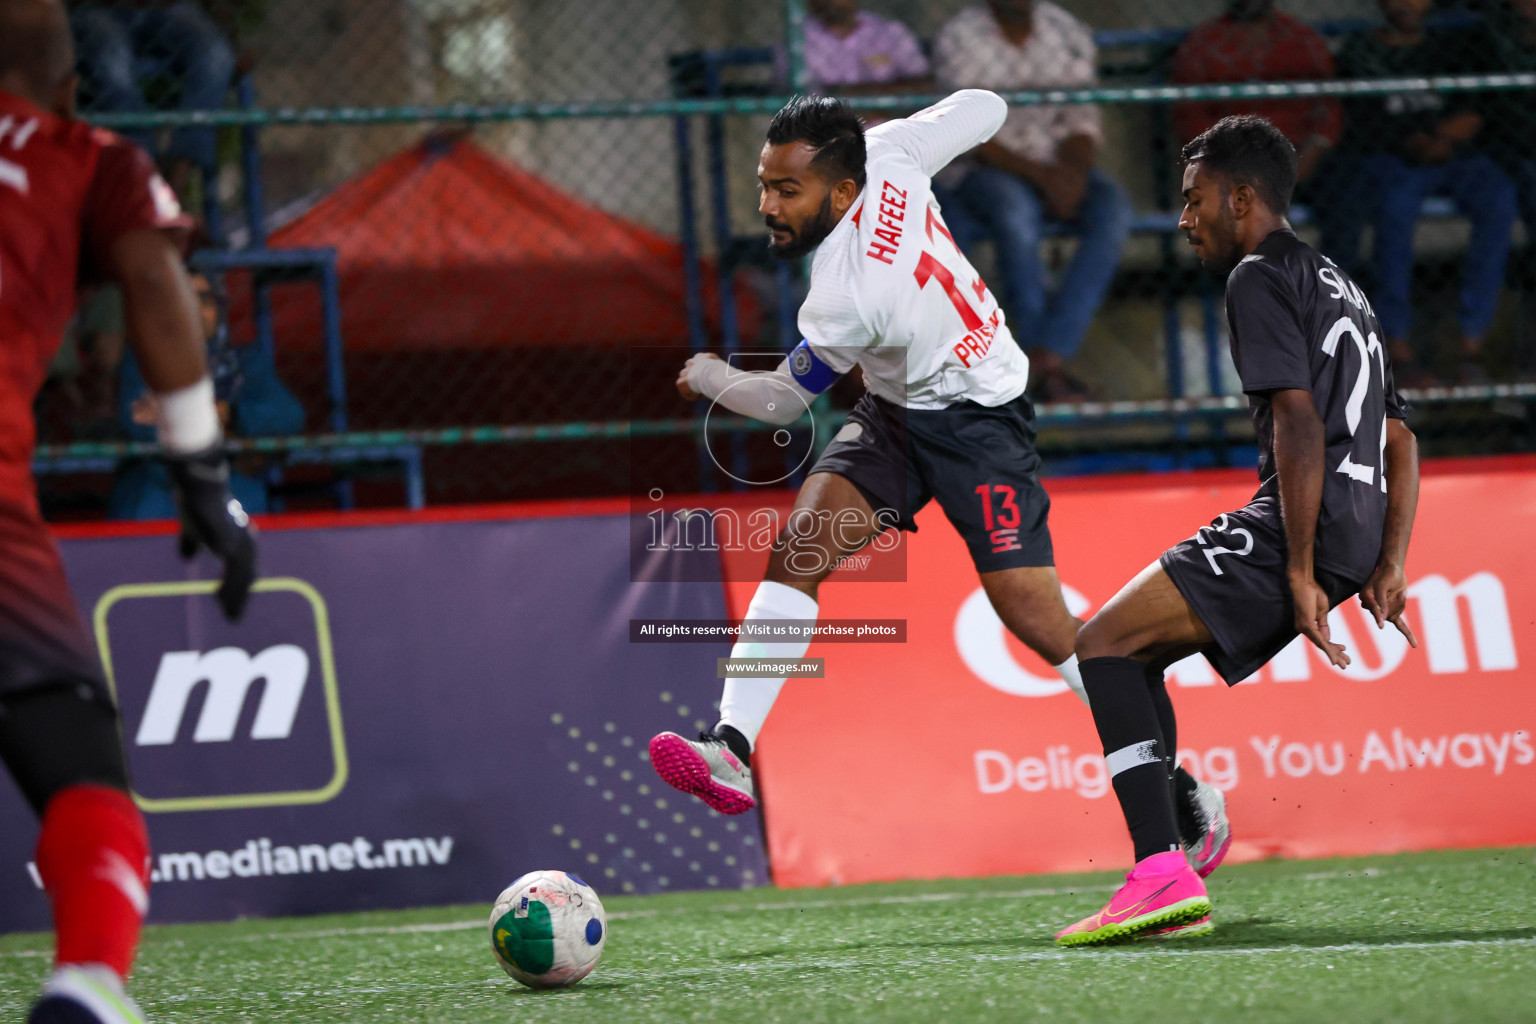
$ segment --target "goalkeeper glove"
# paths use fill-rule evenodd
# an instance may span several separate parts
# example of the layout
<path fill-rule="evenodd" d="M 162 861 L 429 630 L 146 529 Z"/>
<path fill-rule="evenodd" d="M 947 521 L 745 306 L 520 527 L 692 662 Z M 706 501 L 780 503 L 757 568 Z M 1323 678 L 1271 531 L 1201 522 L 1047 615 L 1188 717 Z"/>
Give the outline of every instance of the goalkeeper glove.
<path fill-rule="evenodd" d="M 179 546 L 182 557 L 189 560 L 202 545 L 223 563 L 224 574 L 216 596 L 228 620 L 237 622 L 245 609 L 256 574 L 256 546 L 253 527 L 242 507 L 231 493 L 229 465 L 220 447 L 216 445 L 201 451 L 184 455 L 164 455 L 173 484 L 181 522 Z"/>

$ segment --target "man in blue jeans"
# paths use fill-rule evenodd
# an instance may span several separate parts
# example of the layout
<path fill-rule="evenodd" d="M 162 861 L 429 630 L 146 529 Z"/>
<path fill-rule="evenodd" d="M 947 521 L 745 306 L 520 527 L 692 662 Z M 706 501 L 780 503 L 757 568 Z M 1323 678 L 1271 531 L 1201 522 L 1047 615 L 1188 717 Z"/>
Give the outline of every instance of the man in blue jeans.
<path fill-rule="evenodd" d="M 1086 387 L 1067 373 L 1063 364 L 1074 355 L 1113 278 L 1133 214 L 1124 189 L 1093 164 L 1103 138 L 1098 108 L 1091 105 L 1039 105 L 1012 108 L 1002 130 L 974 152 L 974 159 L 943 174 L 933 184 L 958 245 L 967 252 L 985 237 L 995 242 L 1001 290 L 1016 336 L 1031 358 L 1030 392 L 1040 401 L 1071 401 L 1086 397 Z M 935 75 L 942 89 L 973 87 L 1005 91 L 1042 88 L 1092 88 L 1096 83 L 1096 50 L 1089 27 L 1049 0 L 990 0 L 960 12 L 939 31 L 934 48 Z M 1078 251 L 1054 288 L 1040 250 L 1047 230 L 1062 225 L 1078 239 Z"/>
<path fill-rule="evenodd" d="M 1527 252 L 1536 252 L 1536 105 L 1528 91 L 1486 93 L 1482 98 L 1481 108 L 1487 123 L 1486 147 L 1515 185 L 1521 219 L 1524 223 Z M 1536 0 L 1510 0 L 1506 9 L 1492 16 L 1497 45 L 1496 70 L 1515 73 L 1536 71 Z M 1527 353 L 1528 359 L 1536 353 Z"/>
<path fill-rule="evenodd" d="M 235 72 L 236 58 L 230 42 L 208 14 L 195 3 L 183 0 L 166 5 L 149 0 L 118 0 L 114 3 L 72 2 L 69 20 L 76 40 L 80 70 L 93 95 L 92 111 L 137 112 L 149 109 L 139 77 L 138 59 L 146 57 L 161 61 L 178 82 L 180 110 L 221 109 Z M 125 132 L 150 154 L 161 157 L 171 183 L 180 190 L 189 168 L 211 169 L 216 166 L 216 137 L 212 128 L 177 128 L 164 154 L 159 154 L 154 132 Z"/>
<path fill-rule="evenodd" d="M 1352 168 L 1350 194 L 1334 199 L 1346 217 L 1353 210 L 1357 226 L 1326 255 L 1348 268 L 1358 239 L 1358 219 L 1370 213 L 1375 230 L 1372 299 L 1387 342 L 1399 386 L 1428 387 L 1440 382 L 1415 360 L 1408 338 L 1412 322 L 1413 237 L 1425 197 L 1440 195 L 1451 198 L 1472 227 L 1456 314 L 1460 331 L 1458 380 L 1465 384 L 1487 380 L 1481 361 L 1482 340 L 1493 320 L 1503 281 L 1517 207 L 1514 185 L 1482 147 L 1487 138 L 1484 100 L 1475 94 L 1403 93 L 1346 100 L 1346 130 L 1341 151 Z M 1340 78 L 1426 77 L 1474 72 L 1493 60 L 1498 42 L 1483 23 L 1439 29 L 1425 25 L 1432 0 L 1379 0 L 1385 24 L 1348 38 L 1336 61 Z"/>

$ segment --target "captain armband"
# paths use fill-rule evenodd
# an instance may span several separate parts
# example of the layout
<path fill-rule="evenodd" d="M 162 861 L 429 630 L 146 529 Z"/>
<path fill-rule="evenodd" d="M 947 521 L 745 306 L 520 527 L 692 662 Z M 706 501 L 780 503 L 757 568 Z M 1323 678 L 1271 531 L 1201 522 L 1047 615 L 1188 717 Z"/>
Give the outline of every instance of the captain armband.
<path fill-rule="evenodd" d="M 819 395 L 829 389 L 843 374 L 820 359 L 811 347 L 809 341 L 804 339 L 789 353 L 788 360 L 791 376 L 804 390 L 814 395 Z"/>

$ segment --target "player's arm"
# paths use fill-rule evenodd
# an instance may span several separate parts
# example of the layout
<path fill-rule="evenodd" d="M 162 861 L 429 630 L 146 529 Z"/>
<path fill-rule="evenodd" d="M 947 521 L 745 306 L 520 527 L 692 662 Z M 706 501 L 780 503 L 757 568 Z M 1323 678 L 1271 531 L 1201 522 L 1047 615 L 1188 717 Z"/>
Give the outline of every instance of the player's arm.
<path fill-rule="evenodd" d="M 1401 418 L 1388 418 L 1383 470 L 1387 489 L 1387 506 L 1380 551 L 1375 569 L 1359 594 L 1361 603 L 1375 618 L 1380 629 L 1390 622 L 1417 648 L 1417 641 L 1404 616 L 1406 597 L 1405 561 L 1419 494 L 1419 463 L 1416 437 Z"/>
<path fill-rule="evenodd" d="M 155 400 L 159 437 L 176 491 L 182 520 L 181 551 L 188 558 L 200 544 L 209 548 L 224 564 L 224 578 L 217 594 L 227 616 L 235 620 L 243 611 L 255 574 L 255 546 L 246 515 L 231 495 L 212 383 L 208 374 L 199 310 L 176 244 L 160 230 L 144 226 L 117 234 L 107 247 L 107 270 L 123 291 L 127 338 Z"/>
<path fill-rule="evenodd" d="M 806 341 L 802 341 L 772 372 L 752 372 L 739 370 L 711 353 L 696 354 L 686 362 L 676 382 L 680 394 L 687 399 L 705 398 L 741 415 L 778 425 L 787 425 L 800 417 L 817 395 L 828 389 L 843 373 L 825 362 Z"/>
<path fill-rule="evenodd" d="M 1294 603 L 1296 628 L 1326 653 L 1332 663 L 1342 668 L 1350 663 L 1342 647 L 1330 642 L 1328 625 L 1329 597 L 1314 579 L 1314 546 L 1326 470 L 1325 430 L 1310 391 L 1284 388 L 1271 394 L 1274 429 L 1274 449 L 1288 561 L 1287 572 Z"/>
<path fill-rule="evenodd" d="M 991 90 L 965 89 L 956 92 L 937 103 L 905 118 L 889 121 L 868 130 L 870 140 L 884 140 L 895 144 L 913 158 L 925 174 L 931 177 L 956 158 L 992 138 L 1007 118 L 1007 103 Z"/>
<path fill-rule="evenodd" d="M 158 229 L 142 228 L 119 235 L 110 247 L 111 274 L 122 289 L 128 342 L 135 353 L 147 387 L 162 399 L 195 386 L 208 377 L 198 302 L 184 271 L 180 254 L 174 242 Z M 218 439 L 217 418 L 210 421 L 200 415 L 213 405 L 189 404 L 189 411 L 172 426 L 172 447 L 205 447 Z"/>
<path fill-rule="evenodd" d="M 1314 578 L 1314 546 L 1326 471 L 1326 433 L 1312 396 L 1308 353 L 1310 347 L 1295 288 L 1281 272 L 1258 257 L 1243 260 L 1229 275 L 1227 286 L 1228 314 L 1245 393 L 1269 397 L 1273 424 L 1273 445 L 1283 526 L 1288 552 L 1288 576 L 1293 597 L 1296 629 L 1324 651 L 1335 666 L 1349 664 L 1342 647 L 1330 642 L 1327 621 L 1329 599 Z"/>

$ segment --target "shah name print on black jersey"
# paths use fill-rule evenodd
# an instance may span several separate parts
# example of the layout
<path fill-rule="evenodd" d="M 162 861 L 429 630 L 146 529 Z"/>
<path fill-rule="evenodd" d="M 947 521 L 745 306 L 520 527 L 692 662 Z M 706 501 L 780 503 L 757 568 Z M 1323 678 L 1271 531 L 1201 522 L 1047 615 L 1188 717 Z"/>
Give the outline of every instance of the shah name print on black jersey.
<path fill-rule="evenodd" d="M 1387 418 L 1403 419 L 1408 409 L 1397 394 L 1382 330 L 1365 294 L 1341 269 L 1286 229 L 1272 233 L 1231 272 L 1225 291 L 1233 359 L 1249 399 L 1260 451 L 1258 497 L 1280 497 L 1274 450 L 1272 392 L 1287 389 L 1309 390 L 1325 427 L 1326 469 L 1315 545 L 1314 564 L 1359 582 L 1367 579 L 1378 558 L 1387 503 L 1384 457 Z"/>

